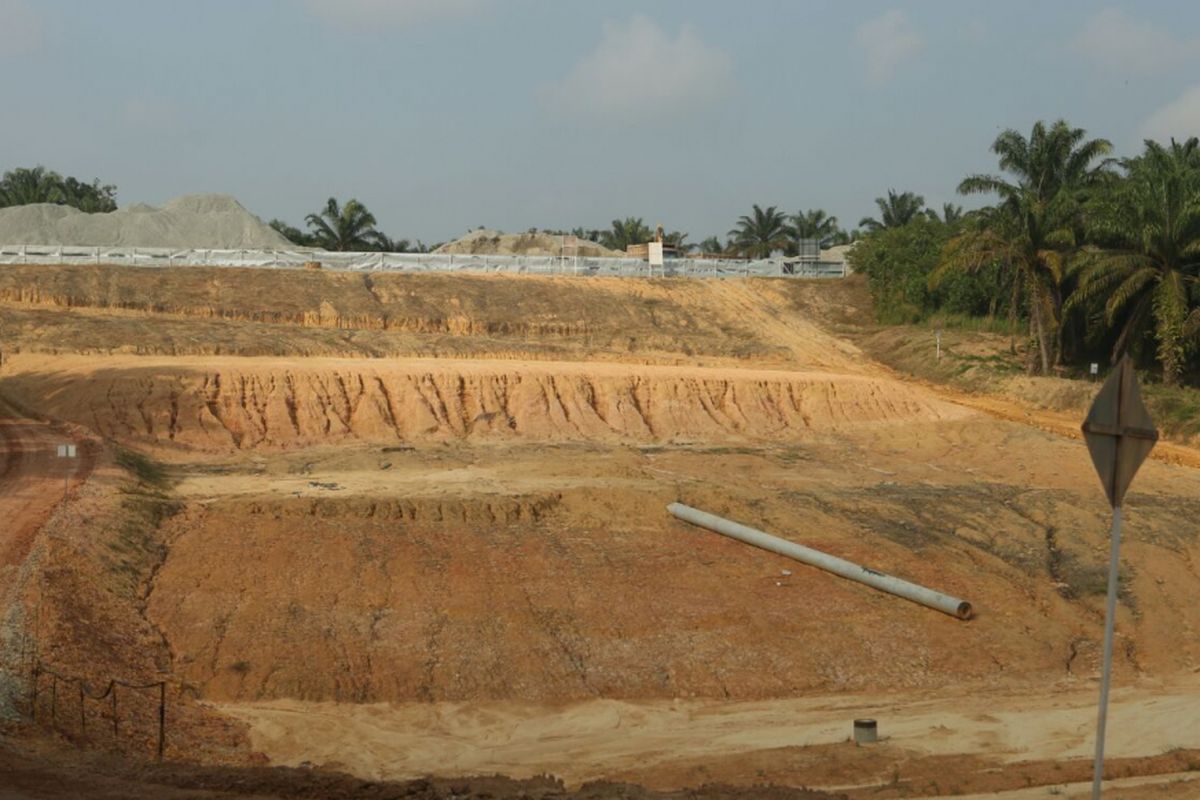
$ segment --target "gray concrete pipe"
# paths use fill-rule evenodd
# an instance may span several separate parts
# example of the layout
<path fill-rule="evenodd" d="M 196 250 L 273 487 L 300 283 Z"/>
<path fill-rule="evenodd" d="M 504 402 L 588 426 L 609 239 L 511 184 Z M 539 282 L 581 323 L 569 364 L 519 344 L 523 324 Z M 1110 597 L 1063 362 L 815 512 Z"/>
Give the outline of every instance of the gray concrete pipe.
<path fill-rule="evenodd" d="M 757 547 L 776 553 L 934 609 L 962 620 L 971 619 L 974 610 L 969 602 L 950 596 L 786 540 L 680 503 L 672 503 L 667 508 L 670 513 L 682 520 Z"/>

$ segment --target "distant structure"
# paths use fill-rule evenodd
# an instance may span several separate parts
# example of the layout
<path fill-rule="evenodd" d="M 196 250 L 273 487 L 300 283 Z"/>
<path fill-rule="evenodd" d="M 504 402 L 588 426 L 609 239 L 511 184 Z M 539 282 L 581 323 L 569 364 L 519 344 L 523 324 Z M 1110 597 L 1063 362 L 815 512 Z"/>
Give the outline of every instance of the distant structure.
<path fill-rule="evenodd" d="M 659 223 L 656 228 L 654 243 L 663 243 L 663 252 L 664 258 L 670 258 L 679 257 L 678 248 L 672 245 L 665 244 L 665 230 L 663 224 Z M 649 260 L 649 243 L 643 243 L 641 244 L 633 244 L 627 245 L 626 254 L 631 257 L 638 258 L 642 260 Z"/>

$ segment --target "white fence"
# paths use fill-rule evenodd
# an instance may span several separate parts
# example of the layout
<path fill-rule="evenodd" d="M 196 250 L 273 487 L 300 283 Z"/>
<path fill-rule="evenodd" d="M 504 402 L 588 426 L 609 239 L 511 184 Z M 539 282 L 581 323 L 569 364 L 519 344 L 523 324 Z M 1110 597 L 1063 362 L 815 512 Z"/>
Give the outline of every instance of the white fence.
<path fill-rule="evenodd" d="M 188 250 L 157 248 L 82 247 L 32 245 L 0 245 L 0 264 L 100 264 L 148 267 L 201 266 L 271 268 L 300 268 L 308 261 L 319 261 L 323 268 L 348 271 L 485 272 L 627 276 L 650 276 L 650 268 L 646 262 L 630 258 L 605 258 L 444 254 L 414 254 L 285 250 Z M 680 258 L 668 260 L 663 268 L 655 267 L 652 275 L 691 277 L 724 277 L 771 276 L 833 278 L 846 276 L 843 263 L 785 259 L 729 260 Z"/>

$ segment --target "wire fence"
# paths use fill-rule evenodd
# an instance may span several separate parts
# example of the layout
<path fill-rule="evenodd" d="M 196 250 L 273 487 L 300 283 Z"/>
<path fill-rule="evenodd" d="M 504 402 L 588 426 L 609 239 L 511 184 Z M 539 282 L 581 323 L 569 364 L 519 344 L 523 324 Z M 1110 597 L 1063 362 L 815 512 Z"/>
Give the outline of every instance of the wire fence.
<path fill-rule="evenodd" d="M 138 683 L 112 679 L 99 691 L 82 678 L 63 674 L 39 660 L 34 661 L 31 671 L 27 713 L 32 723 L 44 726 L 77 740 L 81 745 L 109 738 L 111 729 L 111 743 L 116 748 L 131 744 L 151 745 L 159 762 L 163 759 L 166 744 L 167 694 L 165 681 Z M 118 689 L 123 690 L 124 703 L 118 700 Z M 153 730 L 147 737 L 147 727 Z"/>
<path fill-rule="evenodd" d="M 422 253 L 341 252 L 296 250 L 188 249 L 121 247 L 82 247 L 47 245 L 0 245 L 0 264 L 97 264 L 148 267 L 199 266 L 268 268 L 301 268 L 313 261 L 325 268 L 343 271 L 380 272 L 456 272 L 645 277 L 652 276 L 709 278 L 753 277 L 842 278 L 847 273 L 843 262 L 821 261 L 811 257 L 749 260 L 684 258 L 670 258 L 660 267 L 635 258 L 606 258 L 575 256 L 489 255 Z"/>

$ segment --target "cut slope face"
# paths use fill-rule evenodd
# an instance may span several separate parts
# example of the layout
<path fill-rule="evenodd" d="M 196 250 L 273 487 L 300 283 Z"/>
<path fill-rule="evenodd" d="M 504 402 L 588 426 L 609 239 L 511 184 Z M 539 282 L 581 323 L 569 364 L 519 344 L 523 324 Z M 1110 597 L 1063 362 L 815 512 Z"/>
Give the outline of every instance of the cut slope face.
<path fill-rule="evenodd" d="M 291 363 L 250 359 L 59 359 L 55 373 L 35 372 L 36 359 L 18 357 L 6 382 L 8 392 L 26 404 L 38 403 L 47 414 L 89 425 L 106 437 L 211 450 L 291 447 L 354 441 L 385 443 L 467 440 L 634 442 L 791 440 L 842 431 L 864 424 L 957 419 L 968 413 L 888 379 L 815 373 L 626 365 L 417 360 L 375 363 L 314 359 Z"/>

